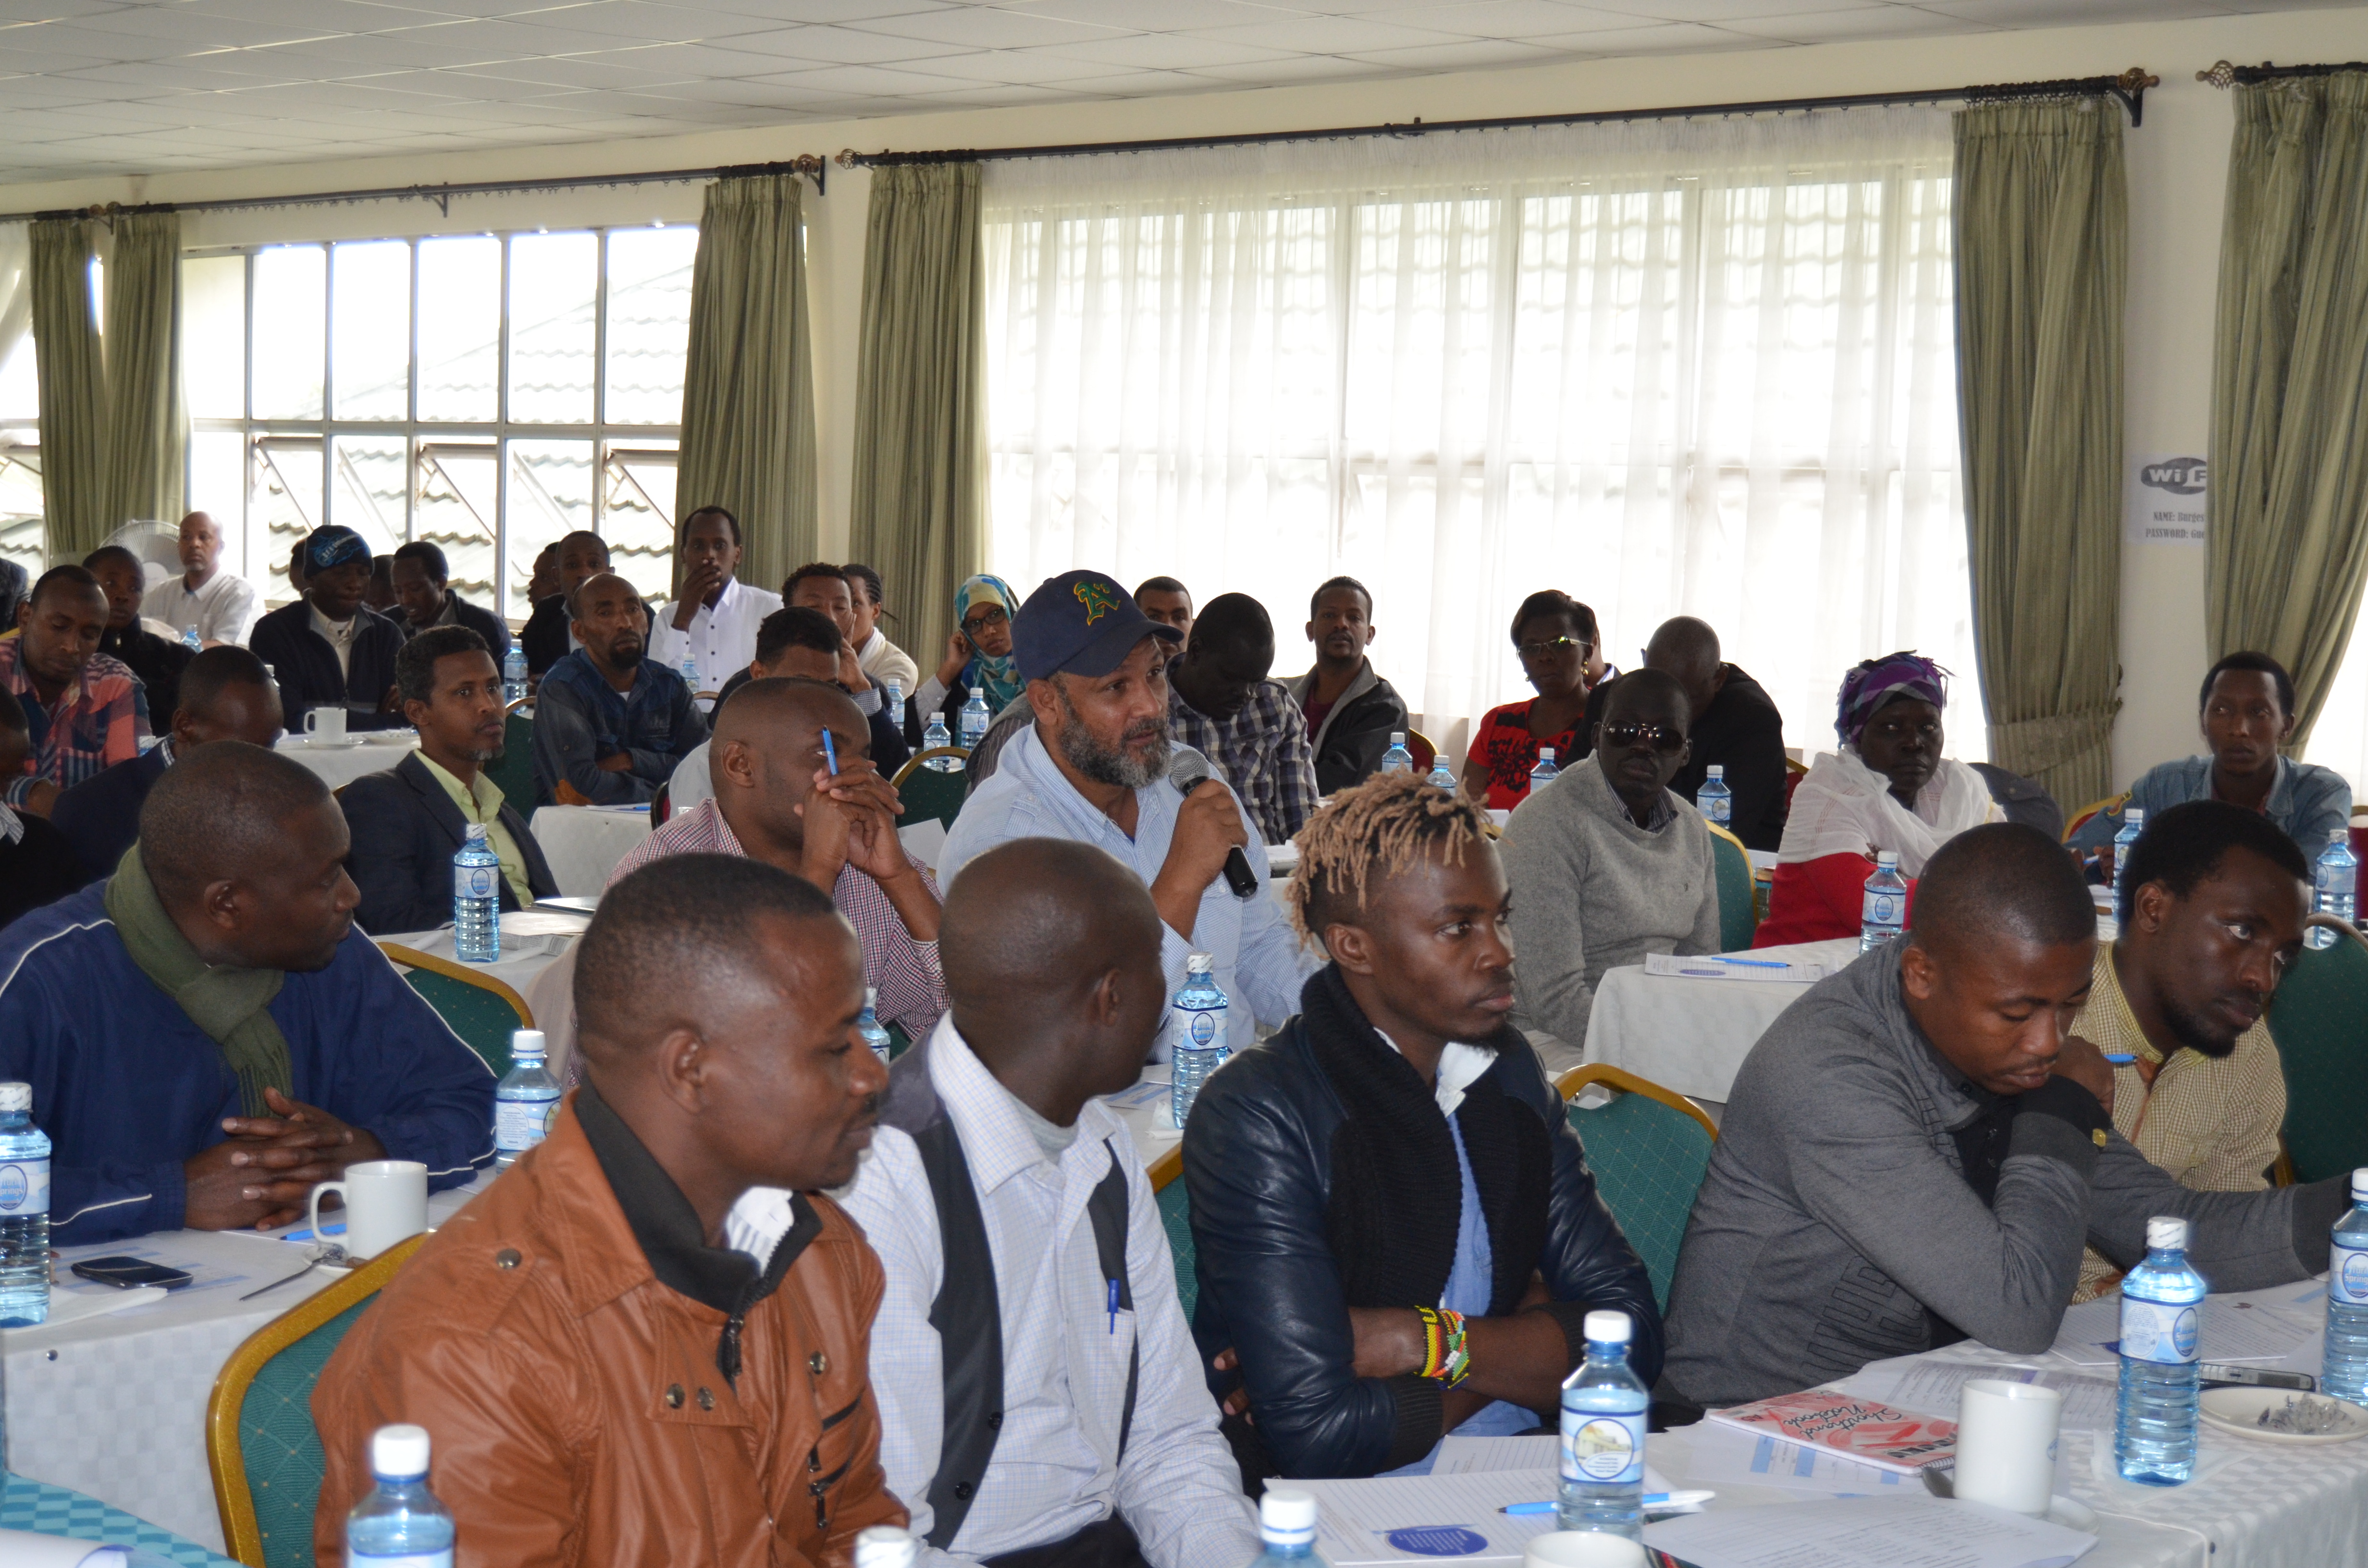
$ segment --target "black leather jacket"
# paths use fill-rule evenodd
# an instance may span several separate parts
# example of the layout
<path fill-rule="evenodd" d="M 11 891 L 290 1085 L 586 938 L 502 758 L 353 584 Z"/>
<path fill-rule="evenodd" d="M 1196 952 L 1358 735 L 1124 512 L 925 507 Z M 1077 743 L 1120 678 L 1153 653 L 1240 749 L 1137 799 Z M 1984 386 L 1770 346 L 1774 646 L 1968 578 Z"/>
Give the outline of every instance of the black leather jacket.
<path fill-rule="evenodd" d="M 1240 1054 L 1201 1090 L 1183 1150 L 1200 1293 L 1192 1328 L 1204 1365 L 1229 1346 L 1239 1353 L 1239 1374 L 1211 1374 L 1211 1391 L 1220 1399 L 1245 1380 L 1252 1395 L 1256 1432 L 1275 1471 L 1294 1478 L 1365 1477 L 1417 1460 L 1441 1436 L 1439 1384 L 1420 1378 L 1360 1379 L 1353 1375 L 1354 1335 L 1325 1222 L 1332 1174 L 1331 1142 L 1346 1113 L 1308 1042 L 1304 1014 L 1262 1045 Z M 1513 1045 L 1465 1093 L 1506 1095 L 1531 1108 L 1548 1126 L 1552 1150 L 1546 1245 L 1535 1264 L 1571 1342 L 1571 1366 L 1584 1358 L 1577 1327 L 1586 1307 L 1624 1309 L 1635 1325 L 1631 1364 L 1648 1387 L 1657 1380 L 1664 1353 L 1663 1327 L 1647 1273 L 1600 1199 L 1560 1098 L 1547 1083 L 1534 1053 L 1508 1031 Z"/>

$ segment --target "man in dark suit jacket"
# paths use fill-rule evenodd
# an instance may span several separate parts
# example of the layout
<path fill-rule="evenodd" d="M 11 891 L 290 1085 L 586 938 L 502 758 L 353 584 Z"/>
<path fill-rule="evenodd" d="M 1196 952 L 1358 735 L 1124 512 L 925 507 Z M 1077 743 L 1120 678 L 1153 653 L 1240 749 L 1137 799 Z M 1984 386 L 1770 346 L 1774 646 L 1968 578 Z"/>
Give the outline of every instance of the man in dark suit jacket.
<path fill-rule="evenodd" d="M 431 930 L 452 920 L 453 861 L 472 822 L 485 825 L 488 845 L 502 859 L 501 908 L 515 911 L 558 892 L 545 858 L 523 818 L 483 772 L 483 764 L 501 755 L 504 739 L 504 709 L 500 673 L 483 638 L 464 626 L 427 628 L 403 647 L 394 665 L 404 717 L 420 733 L 419 747 L 393 768 L 352 780 L 339 796 L 352 842 L 346 868 L 361 894 L 354 919 L 372 934 Z"/>
<path fill-rule="evenodd" d="M 259 658 L 245 647 L 222 643 L 195 654 L 181 676 L 176 710 L 160 717 L 160 728 L 169 723 L 168 733 L 144 755 L 110 767 L 60 795 L 50 820 L 72 845 L 89 882 L 109 875 L 137 836 L 139 814 L 151 789 L 173 763 L 198 746 L 222 740 L 239 740 L 268 750 L 283 728 L 279 699 Z"/>
<path fill-rule="evenodd" d="M 290 727 L 300 727 L 310 709 L 344 706 L 351 730 L 397 728 L 404 721 L 393 710 L 394 657 L 405 639 L 394 622 L 363 604 L 372 560 L 366 543 L 351 529 L 336 524 L 315 528 L 299 548 L 306 580 L 302 598 L 260 618 L 249 637 L 249 646 L 275 673 Z"/>
<path fill-rule="evenodd" d="M 511 640 L 506 622 L 495 613 L 473 605 L 448 587 L 449 569 L 444 552 L 432 542 L 416 540 L 396 549 L 391 565 L 391 584 L 402 614 L 399 623 L 410 637 L 437 625 L 461 625 L 478 632 L 499 665 L 507 653 Z"/>

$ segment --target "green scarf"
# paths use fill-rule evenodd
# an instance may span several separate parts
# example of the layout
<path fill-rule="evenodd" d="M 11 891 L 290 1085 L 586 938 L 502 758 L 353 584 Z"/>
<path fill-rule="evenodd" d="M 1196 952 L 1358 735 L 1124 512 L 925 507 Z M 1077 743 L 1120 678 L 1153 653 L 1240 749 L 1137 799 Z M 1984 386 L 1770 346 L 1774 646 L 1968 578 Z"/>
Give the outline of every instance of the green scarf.
<path fill-rule="evenodd" d="M 104 893 L 104 905 L 133 962 L 221 1049 L 225 1062 L 238 1080 L 245 1115 L 254 1117 L 274 1115 L 263 1097 L 267 1085 L 292 1093 L 292 1068 L 287 1041 L 267 1007 L 284 983 L 284 971 L 206 965 L 163 906 L 134 845 L 122 858 Z"/>

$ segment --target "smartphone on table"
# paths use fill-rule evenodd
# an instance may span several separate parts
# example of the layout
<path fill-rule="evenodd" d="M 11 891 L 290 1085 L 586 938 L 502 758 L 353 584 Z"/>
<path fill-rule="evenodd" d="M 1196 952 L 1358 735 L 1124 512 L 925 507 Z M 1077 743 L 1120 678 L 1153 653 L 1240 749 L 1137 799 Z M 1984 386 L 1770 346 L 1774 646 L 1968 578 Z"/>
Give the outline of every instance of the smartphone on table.
<path fill-rule="evenodd" d="M 188 1285 L 194 1278 L 188 1272 L 125 1255 L 85 1260 L 72 1265 L 71 1270 L 76 1277 L 126 1290 L 155 1285 L 170 1290 Z"/>
<path fill-rule="evenodd" d="M 2316 1392 L 2317 1381 L 2312 1375 L 2226 1363 L 2202 1363 L 2198 1369 L 2201 1381 L 2207 1386 L 2237 1385 Z"/>

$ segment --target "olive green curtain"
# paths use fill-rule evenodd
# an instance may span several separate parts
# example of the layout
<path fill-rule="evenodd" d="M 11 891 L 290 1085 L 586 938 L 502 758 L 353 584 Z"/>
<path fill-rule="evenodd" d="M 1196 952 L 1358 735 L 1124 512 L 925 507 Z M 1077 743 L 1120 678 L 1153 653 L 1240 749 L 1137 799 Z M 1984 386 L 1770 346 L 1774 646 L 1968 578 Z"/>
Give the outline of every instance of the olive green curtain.
<path fill-rule="evenodd" d="M 176 522 L 183 511 L 187 429 L 178 353 L 180 335 L 179 215 L 166 212 L 118 217 L 104 289 L 104 353 L 108 407 L 107 461 L 108 529 L 138 518 Z"/>
<path fill-rule="evenodd" d="M 106 470 L 106 381 L 89 284 L 91 248 L 85 224 L 80 220 L 43 220 L 30 224 L 32 312 L 40 413 L 40 432 L 47 554 L 78 559 L 108 534 Z"/>
<path fill-rule="evenodd" d="M 2236 127 L 2226 191 L 2214 338 L 2213 434 L 2208 487 L 2207 634 L 2213 655 L 2254 649 L 2277 657 L 2294 676 L 2300 718 L 2291 747 L 2299 752 L 2333 682 L 2352 629 L 2368 568 L 2368 74 L 2347 73 L 2235 87 Z"/>
<path fill-rule="evenodd" d="M 738 576 L 760 587 L 776 588 L 793 567 L 813 559 L 818 550 L 816 450 L 800 176 L 769 175 L 723 178 L 708 187 L 694 264 L 676 511 L 677 523 L 702 506 L 724 506 L 741 521 L 745 553 Z"/>
<path fill-rule="evenodd" d="M 1959 400 L 1977 657 L 1987 710 L 1991 760 L 2040 781 L 2069 810 L 2106 794 L 2117 687 L 2126 198 L 2120 112 L 2096 98 L 1977 105 L 1956 115 L 1953 218 Z"/>
<path fill-rule="evenodd" d="M 985 498 L 984 269 L 980 165 L 965 164 L 877 168 L 871 177 L 862 299 L 850 521 L 852 555 L 880 571 L 900 622 L 897 638 L 924 668 L 933 668 L 954 625 L 953 593 L 964 579 L 984 568 Z"/>

